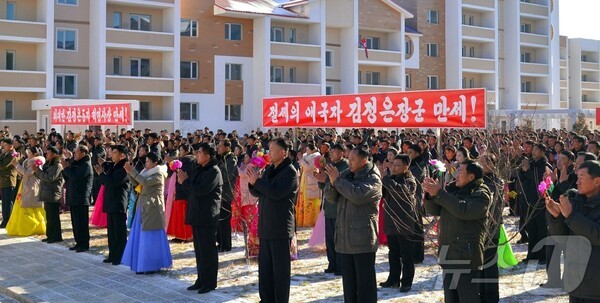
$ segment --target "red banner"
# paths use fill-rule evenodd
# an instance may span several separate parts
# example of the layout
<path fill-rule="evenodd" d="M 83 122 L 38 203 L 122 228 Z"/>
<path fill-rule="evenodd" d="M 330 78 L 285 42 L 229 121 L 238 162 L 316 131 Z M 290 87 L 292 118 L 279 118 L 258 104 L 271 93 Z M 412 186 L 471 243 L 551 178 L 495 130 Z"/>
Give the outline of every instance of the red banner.
<path fill-rule="evenodd" d="M 65 106 L 51 106 L 51 124 L 54 125 L 131 125 L 131 105 L 128 103 L 124 103 L 120 104 L 83 105 Z"/>
<path fill-rule="evenodd" d="M 600 126 L 600 108 L 596 108 L 596 126 Z"/>
<path fill-rule="evenodd" d="M 263 126 L 268 127 L 369 127 L 437 128 L 486 128 L 486 108 L 485 89 L 465 89 L 463 90 L 443 90 L 356 94 L 350 95 L 339 95 L 267 98 L 263 99 Z"/>

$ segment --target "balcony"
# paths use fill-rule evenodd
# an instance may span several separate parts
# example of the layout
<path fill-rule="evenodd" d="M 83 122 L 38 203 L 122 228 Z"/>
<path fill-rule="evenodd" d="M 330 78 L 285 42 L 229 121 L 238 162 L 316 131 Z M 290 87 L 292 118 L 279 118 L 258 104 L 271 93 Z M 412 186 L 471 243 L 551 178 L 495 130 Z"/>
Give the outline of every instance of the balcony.
<path fill-rule="evenodd" d="M 492 12 L 495 8 L 495 5 L 494 0 L 463 0 L 462 2 L 463 6 L 465 6 L 473 8 L 485 8 L 487 11 L 492 10 Z"/>
<path fill-rule="evenodd" d="M 467 71 L 479 73 L 495 73 L 495 61 L 492 59 L 477 58 L 467 57 L 462 57 L 462 67 L 463 71 L 467 70 Z"/>
<path fill-rule="evenodd" d="M 299 61 L 321 61 L 321 50 L 320 46 L 316 45 L 293 43 L 275 42 L 271 42 L 271 57 L 274 59 L 291 59 Z"/>
<path fill-rule="evenodd" d="M 527 33 L 520 33 L 520 36 L 521 44 L 533 47 L 538 47 L 544 48 L 548 47 L 549 43 L 549 39 L 547 35 L 543 35 Z"/>
<path fill-rule="evenodd" d="M 369 59 L 366 58 L 364 49 L 358 49 L 358 59 L 360 62 L 360 64 L 372 65 L 389 66 L 400 66 L 402 58 L 402 53 L 398 51 L 384 50 L 368 49 Z"/>
<path fill-rule="evenodd" d="M 589 70 L 598 71 L 600 65 L 599 63 L 591 62 L 582 62 L 581 65 L 581 69 L 585 70 Z"/>
<path fill-rule="evenodd" d="M 106 76 L 106 94 L 125 95 L 147 95 L 170 96 L 174 95 L 174 79 L 170 78 L 135 77 L 125 76 Z"/>
<path fill-rule="evenodd" d="M 359 84 L 358 87 L 358 93 L 371 93 L 392 92 L 397 92 L 402 91 L 402 87 L 400 86 L 388 85 L 375 85 Z"/>
<path fill-rule="evenodd" d="M 110 4 L 124 5 L 140 7 L 157 8 L 170 8 L 174 7 L 175 0 L 141 0 L 143 1 L 137 0 L 107 0 L 107 3 Z"/>
<path fill-rule="evenodd" d="M 594 110 L 600 106 L 600 102 L 596 100 L 597 101 L 589 101 L 581 102 L 581 108 L 584 109 L 592 109 Z"/>
<path fill-rule="evenodd" d="M 0 91 L 25 92 L 46 92 L 46 72 L 36 71 L 5 70 L 0 70 Z"/>
<path fill-rule="evenodd" d="M 549 95 L 548 93 L 526 92 L 522 92 L 521 95 L 521 102 L 522 106 L 546 105 L 548 105 L 550 100 Z"/>
<path fill-rule="evenodd" d="M 469 40 L 482 41 L 480 40 L 489 41 L 494 41 L 495 37 L 495 33 L 494 29 L 490 28 L 475 26 L 466 25 L 462 25 L 462 33 L 463 39 Z"/>
<path fill-rule="evenodd" d="M 548 76 L 549 74 L 549 68 L 547 64 L 529 63 L 521 63 L 521 74 L 523 74 L 535 76 Z"/>
<path fill-rule="evenodd" d="M 567 68 L 567 60 L 565 59 L 560 59 L 560 68 Z"/>
<path fill-rule="evenodd" d="M 38 22 L 22 21 L 8 20 L 0 19 L 0 41 L 22 42 L 37 43 L 46 43 L 46 24 Z"/>
<path fill-rule="evenodd" d="M 600 90 L 600 83 L 597 82 L 583 81 L 581 83 L 581 89 L 584 90 L 592 90 L 596 91 Z"/>
<path fill-rule="evenodd" d="M 270 93 L 271 96 L 311 96 L 322 95 L 321 84 L 293 83 L 289 83 L 271 82 L 271 86 Z"/>
<path fill-rule="evenodd" d="M 568 80 L 560 80 L 560 87 L 563 88 L 568 88 Z"/>
<path fill-rule="evenodd" d="M 170 33 L 157 32 L 130 30 L 107 28 L 106 36 L 107 46 L 109 48 L 130 49 L 134 50 L 157 51 L 172 51 L 174 48 L 174 34 Z"/>
<path fill-rule="evenodd" d="M 522 2 L 520 4 L 520 10 L 521 14 L 526 15 L 530 17 L 537 18 L 547 18 L 549 13 L 549 11 L 548 6 L 545 6 L 537 4 Z"/>

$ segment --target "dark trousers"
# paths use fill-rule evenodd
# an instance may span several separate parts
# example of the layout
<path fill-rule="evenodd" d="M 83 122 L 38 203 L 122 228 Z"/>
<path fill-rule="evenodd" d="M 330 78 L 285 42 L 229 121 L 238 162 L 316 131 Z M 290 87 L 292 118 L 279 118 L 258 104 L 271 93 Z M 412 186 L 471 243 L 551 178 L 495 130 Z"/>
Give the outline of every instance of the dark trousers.
<path fill-rule="evenodd" d="M 402 235 L 388 235 L 388 242 L 389 252 L 388 256 L 390 269 L 389 275 L 387 281 L 400 282 L 402 286 L 412 286 L 415 270 L 413 248 L 415 241 L 410 236 Z"/>
<path fill-rule="evenodd" d="M 215 289 L 217 286 L 218 262 L 218 251 L 216 245 L 216 239 L 217 227 L 203 227 L 195 225 L 192 225 L 193 240 L 197 271 L 198 277 L 195 284 L 200 284 L 202 288 L 209 289 Z"/>
<path fill-rule="evenodd" d="M 564 250 L 564 246 L 553 239 L 553 237 L 547 237 L 546 239 L 547 243 L 546 248 L 546 258 L 547 262 L 546 264 L 546 268 L 548 279 L 547 283 L 561 285 L 561 276 L 560 261 L 561 255 Z"/>
<path fill-rule="evenodd" d="M 46 214 L 47 225 L 46 226 L 46 234 L 48 242 L 63 241 L 62 237 L 60 217 L 60 203 L 51 203 L 45 202 L 44 207 Z"/>
<path fill-rule="evenodd" d="M 223 251 L 224 250 L 228 251 L 232 249 L 231 230 L 231 201 L 227 202 L 228 201 L 221 201 L 221 205 L 219 225 L 217 232 L 217 238 L 218 249 Z"/>
<path fill-rule="evenodd" d="M 273 302 L 280 303 L 285 303 L 289 302 L 291 268 L 290 249 L 290 243 L 291 239 L 261 239 L 259 243 L 259 254 L 258 258 L 259 264 L 259 295 L 262 303 L 269 303 Z"/>
<path fill-rule="evenodd" d="M 524 241 L 528 241 L 529 237 L 528 236 L 527 228 L 526 219 L 528 215 L 528 205 L 525 200 L 525 197 L 521 195 L 517 197 L 517 204 L 519 216 L 519 232 L 521 236 L 521 240 Z"/>
<path fill-rule="evenodd" d="M 600 303 L 600 300 L 596 299 L 589 299 L 579 298 L 571 296 L 569 296 L 569 303 Z"/>
<path fill-rule="evenodd" d="M 6 225 L 8 222 L 10 218 L 12 211 L 14 199 L 14 187 L 5 187 L 1 189 L 2 209 L 2 218 L 3 216 L 2 224 Z"/>
<path fill-rule="evenodd" d="M 94 173 L 94 175 L 92 187 L 92 194 L 90 198 L 90 201 L 91 205 L 94 205 L 98 195 L 101 185 L 99 181 L 98 177 L 99 176 Z"/>
<path fill-rule="evenodd" d="M 361 254 L 341 254 L 342 264 L 342 277 L 344 297 L 344 303 L 366 303 L 377 302 L 377 291 L 375 267 L 375 253 L 365 253 Z"/>
<path fill-rule="evenodd" d="M 542 261 L 546 261 L 546 252 L 544 247 L 543 247 L 535 252 L 533 252 L 533 248 L 542 240 L 547 237 L 547 227 L 546 223 L 545 210 L 541 211 L 537 210 L 532 217 L 531 215 L 530 222 L 526 225 L 527 233 L 529 238 L 528 247 L 527 259 L 533 259 Z"/>
<path fill-rule="evenodd" d="M 335 239 L 334 241 L 335 230 L 336 218 L 325 218 L 325 232 L 326 250 L 328 262 L 329 263 L 328 268 L 336 272 L 341 272 L 342 267 L 341 263 L 341 259 L 340 255 L 336 253 L 335 248 Z"/>
<path fill-rule="evenodd" d="M 424 227 L 422 218 L 424 214 L 424 208 L 421 206 L 417 206 L 417 215 L 416 230 L 416 234 L 413 240 L 413 255 L 415 263 L 422 263 L 424 260 Z"/>
<path fill-rule="evenodd" d="M 444 302 L 447 303 L 474 302 L 480 302 L 479 288 L 471 279 L 479 277 L 479 272 L 475 270 L 465 270 L 459 269 L 457 270 L 443 270 L 443 274 Z"/>
<path fill-rule="evenodd" d="M 71 213 L 71 220 L 76 247 L 85 249 L 89 249 L 89 242 L 90 238 L 89 227 L 89 205 L 70 205 Z"/>
<path fill-rule="evenodd" d="M 107 226 L 108 242 L 109 254 L 108 258 L 114 263 L 116 262 L 120 263 L 122 258 L 123 253 L 126 245 L 127 238 L 126 213 L 107 213 Z"/>
<path fill-rule="evenodd" d="M 482 303 L 495 303 L 499 302 L 499 271 L 497 263 L 498 257 L 497 252 L 498 238 L 493 240 L 494 247 L 491 247 L 484 250 L 484 267 L 480 274 L 482 280 L 479 288 Z"/>

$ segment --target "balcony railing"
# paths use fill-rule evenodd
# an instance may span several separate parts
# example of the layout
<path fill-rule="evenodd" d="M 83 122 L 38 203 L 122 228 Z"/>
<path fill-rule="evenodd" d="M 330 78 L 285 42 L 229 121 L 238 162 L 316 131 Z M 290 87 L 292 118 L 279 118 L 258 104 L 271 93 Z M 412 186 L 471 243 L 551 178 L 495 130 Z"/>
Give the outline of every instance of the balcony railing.
<path fill-rule="evenodd" d="M 131 49 L 150 50 L 172 50 L 174 46 L 174 34 L 170 33 L 143 31 L 107 28 L 106 37 L 107 44 L 112 47 Z"/>
<path fill-rule="evenodd" d="M 44 92 L 46 89 L 46 72 L 40 71 L 31 71 L 9 70 L 0 70 L 0 87 L 4 87 L 11 91 L 38 92 Z"/>
<path fill-rule="evenodd" d="M 530 33 L 521 33 L 520 35 L 520 39 L 522 44 L 527 44 L 533 46 L 543 47 L 547 47 L 549 43 L 549 39 L 547 35 L 534 34 Z"/>
<path fill-rule="evenodd" d="M 549 13 L 548 6 L 545 6 L 537 4 L 522 2 L 520 4 L 520 8 L 521 14 L 526 14 L 532 16 L 538 17 L 547 18 Z"/>
<path fill-rule="evenodd" d="M 361 93 L 368 93 L 389 92 L 395 92 L 402 91 L 402 87 L 401 86 L 389 85 L 375 85 L 359 84 L 358 87 L 358 92 Z"/>
<path fill-rule="evenodd" d="M 175 2 L 175 0 L 141 0 L 143 1 L 135 0 L 107 0 L 107 3 L 111 4 L 134 5 L 140 7 L 164 8 L 173 7 Z"/>
<path fill-rule="evenodd" d="M 494 40 L 495 38 L 495 33 L 494 29 L 490 28 L 476 26 L 466 25 L 462 25 L 462 33 L 463 37 L 486 40 Z"/>
<path fill-rule="evenodd" d="M 304 96 L 321 95 L 322 93 L 320 84 L 296 83 L 271 82 L 271 87 L 270 92 L 271 96 Z"/>
<path fill-rule="evenodd" d="M 5 37 L 0 40 L 8 41 L 21 42 L 43 43 L 46 42 L 46 24 L 40 22 L 20 21 L 0 19 L 0 37 Z"/>
<path fill-rule="evenodd" d="M 598 71 L 600 65 L 599 63 L 591 62 L 582 62 L 581 64 L 581 68 L 584 69 Z"/>
<path fill-rule="evenodd" d="M 461 4 L 466 5 L 474 7 L 481 7 L 493 10 L 494 8 L 495 10 L 495 5 L 494 0 L 463 0 Z"/>
<path fill-rule="evenodd" d="M 271 42 L 271 56 L 288 57 L 294 57 L 295 60 L 299 60 L 318 61 L 321 59 L 321 49 L 319 45 L 302 44 L 296 43 L 275 42 Z"/>
<path fill-rule="evenodd" d="M 368 49 L 368 53 L 369 59 L 366 58 L 364 49 L 358 49 L 358 61 L 366 61 L 360 64 L 367 64 L 375 62 L 386 62 L 391 63 L 400 64 L 402 59 L 402 53 L 399 51 L 384 50 L 372 49 Z"/>
<path fill-rule="evenodd" d="M 529 92 L 522 92 L 521 95 L 521 104 L 524 106 L 543 105 L 548 105 L 550 102 L 549 94 L 547 93 Z"/>
<path fill-rule="evenodd" d="M 600 90 L 600 83 L 596 82 L 588 81 L 582 81 L 581 84 L 581 89 L 584 90 Z"/>
<path fill-rule="evenodd" d="M 524 74 L 538 75 L 547 76 L 549 75 L 549 68 L 547 64 L 529 63 L 521 63 L 521 73 Z"/>
<path fill-rule="evenodd" d="M 493 73 L 495 70 L 495 61 L 492 59 L 477 58 L 467 57 L 463 57 L 462 60 L 462 64 L 463 64 L 462 68 L 474 71 L 479 71 L 489 73 Z"/>
<path fill-rule="evenodd" d="M 148 93 L 165 96 L 173 95 L 174 91 L 174 79 L 170 78 L 137 77 L 125 76 L 106 76 L 106 86 L 107 94 L 125 94 Z"/>

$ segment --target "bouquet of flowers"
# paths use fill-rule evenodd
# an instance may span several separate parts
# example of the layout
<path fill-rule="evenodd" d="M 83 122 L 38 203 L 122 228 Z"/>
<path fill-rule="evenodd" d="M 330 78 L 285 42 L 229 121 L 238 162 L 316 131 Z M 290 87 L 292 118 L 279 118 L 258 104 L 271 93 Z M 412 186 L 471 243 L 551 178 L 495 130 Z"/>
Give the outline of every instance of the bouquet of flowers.
<path fill-rule="evenodd" d="M 445 164 L 441 161 L 434 159 L 433 159 L 429 161 L 429 164 L 433 167 L 434 175 L 437 171 L 438 176 L 441 178 L 442 178 L 444 172 L 446 172 L 446 168 Z"/>
<path fill-rule="evenodd" d="M 543 197 L 549 196 L 552 192 L 554 188 L 554 185 L 550 177 L 545 177 L 547 178 L 538 185 L 538 190 L 542 196 Z"/>
<path fill-rule="evenodd" d="M 252 156 L 251 163 L 253 166 L 257 168 L 257 170 L 263 169 L 268 165 L 270 164 L 270 157 L 268 154 L 261 151 L 255 151 Z"/>
<path fill-rule="evenodd" d="M 314 165 L 318 170 L 324 169 L 327 164 L 327 160 L 326 159 L 323 155 L 318 155 L 320 156 L 315 157 L 314 161 Z"/>
<path fill-rule="evenodd" d="M 169 168 L 173 171 L 175 171 L 182 168 L 182 162 L 179 160 L 174 160 L 170 162 L 169 163 Z"/>

